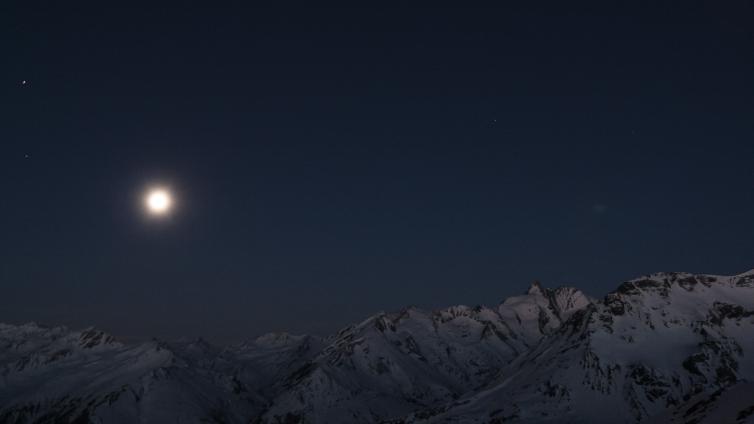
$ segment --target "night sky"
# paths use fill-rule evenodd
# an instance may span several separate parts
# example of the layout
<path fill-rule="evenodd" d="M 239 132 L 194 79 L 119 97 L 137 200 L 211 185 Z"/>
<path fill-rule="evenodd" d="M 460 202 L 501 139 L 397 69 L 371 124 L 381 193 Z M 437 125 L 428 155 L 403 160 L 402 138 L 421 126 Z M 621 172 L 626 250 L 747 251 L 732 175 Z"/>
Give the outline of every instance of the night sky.
<path fill-rule="evenodd" d="M 76 6 L 76 2 L 2 2 L 0 12 L 0 321 L 96 326 L 124 338 L 199 336 L 222 342 L 247 339 L 268 331 L 327 333 L 379 311 L 414 305 L 427 309 L 458 304 L 492 304 L 523 291 L 534 278 L 549 286 L 572 284 L 600 297 L 624 280 L 659 270 L 733 274 L 754 268 L 754 2 L 741 0 L 698 2 L 551 2 L 499 2 L 504 8 L 300 8 L 286 3 L 279 8 L 217 7 L 211 2 L 179 7 Z M 166 219 L 148 219 L 140 201 L 145 189 L 154 183 L 171 186 L 178 204 Z"/>

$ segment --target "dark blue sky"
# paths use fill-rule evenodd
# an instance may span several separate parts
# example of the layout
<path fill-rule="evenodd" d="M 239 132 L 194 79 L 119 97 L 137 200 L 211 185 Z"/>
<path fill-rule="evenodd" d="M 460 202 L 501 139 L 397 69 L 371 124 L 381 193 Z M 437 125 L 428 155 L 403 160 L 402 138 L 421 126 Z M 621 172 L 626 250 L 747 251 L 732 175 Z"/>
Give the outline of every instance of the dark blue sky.
<path fill-rule="evenodd" d="M 244 339 L 269 330 L 326 333 L 375 312 L 412 304 L 427 308 L 458 304 L 494 304 L 540 278 L 547 285 L 574 284 L 599 297 L 626 279 L 649 272 L 680 270 L 731 275 L 754 267 L 754 3 L 742 2 L 598 2 L 502 2 L 498 9 L 352 8 L 303 8 L 257 9 L 250 6 L 149 8 L 11 2 L 0 6 L 2 50 L 0 94 L 0 321 L 37 321 L 74 326 L 96 325 L 126 338 L 200 336 L 221 341 Z M 170 183 L 181 201 L 170 221 L 146 220 L 139 204 L 139 194 L 152 182 Z"/>

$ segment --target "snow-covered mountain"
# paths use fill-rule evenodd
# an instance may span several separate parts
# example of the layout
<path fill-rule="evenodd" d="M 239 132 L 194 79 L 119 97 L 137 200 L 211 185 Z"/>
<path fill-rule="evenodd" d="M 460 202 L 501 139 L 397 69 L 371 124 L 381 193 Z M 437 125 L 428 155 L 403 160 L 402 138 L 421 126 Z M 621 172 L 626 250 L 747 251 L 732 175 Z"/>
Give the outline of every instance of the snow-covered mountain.
<path fill-rule="evenodd" d="M 157 341 L 132 345 L 120 343 L 104 332 L 92 329 L 74 332 L 63 327 L 46 328 L 32 323 L 18 326 L 0 324 L 0 423 L 203 423 L 433 423 L 572 422 L 576 423 L 693 422 L 754 422 L 754 271 L 730 277 L 676 273 L 655 274 L 626 282 L 600 300 L 591 299 L 575 288 L 547 289 L 535 282 L 524 295 L 508 298 L 495 307 L 456 306 L 432 312 L 409 307 L 399 312 L 376 314 L 327 338 L 272 333 L 247 343 L 220 348 L 199 339 L 169 343 Z"/>

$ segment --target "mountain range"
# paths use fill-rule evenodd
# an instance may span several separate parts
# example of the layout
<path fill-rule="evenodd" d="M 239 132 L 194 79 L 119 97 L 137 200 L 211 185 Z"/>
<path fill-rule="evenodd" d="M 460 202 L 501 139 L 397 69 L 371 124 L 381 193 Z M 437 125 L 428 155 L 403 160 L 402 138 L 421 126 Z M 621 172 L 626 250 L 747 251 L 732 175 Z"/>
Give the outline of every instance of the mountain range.
<path fill-rule="evenodd" d="M 495 306 L 455 306 L 430 312 L 415 308 L 373 315 L 328 337 L 274 333 L 243 343 L 220 347 L 200 339 L 169 342 L 122 343 L 105 332 L 92 328 L 74 331 L 63 327 L 0 324 L 0 423 L 242 423 L 265 424 L 324 423 L 380 423 L 403 424 L 436 423 L 754 423 L 754 271 L 733 276 L 657 273 L 625 282 L 601 299 L 592 298 L 573 287 L 545 288 L 536 282 L 521 296 L 510 297 Z"/>

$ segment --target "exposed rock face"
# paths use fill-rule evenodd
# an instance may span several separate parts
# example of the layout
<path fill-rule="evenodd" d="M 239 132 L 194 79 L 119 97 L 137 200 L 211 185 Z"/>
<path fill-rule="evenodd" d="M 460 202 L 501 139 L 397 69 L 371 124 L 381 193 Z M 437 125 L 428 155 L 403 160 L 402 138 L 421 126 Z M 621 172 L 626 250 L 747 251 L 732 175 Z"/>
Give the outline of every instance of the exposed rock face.
<path fill-rule="evenodd" d="M 754 271 L 731 277 L 669 273 L 656 274 L 625 282 L 602 300 L 592 300 L 573 287 L 548 289 L 535 282 L 524 295 L 508 298 L 495 308 L 458 306 L 431 312 L 410 308 L 391 314 L 379 313 L 328 338 L 273 333 L 240 345 L 218 348 L 200 339 L 170 343 L 156 341 L 129 346 L 98 330 L 71 331 L 63 327 L 46 328 L 33 324 L 18 326 L 0 324 L 0 422 L 23 423 L 122 423 L 202 422 L 247 423 L 355 423 L 390 422 L 399 423 L 606 422 L 754 422 Z"/>
<path fill-rule="evenodd" d="M 439 413 L 426 416 L 414 414 L 407 422 L 542 422 L 555 419 L 559 422 L 605 422 L 607 416 L 611 422 L 643 422 L 664 418 L 690 422 L 693 415 L 698 420 L 707 419 L 705 413 L 719 410 L 717 403 L 724 401 L 744 416 L 754 403 L 754 395 L 746 399 L 732 393 L 743 391 L 754 377 L 754 292 L 750 273 L 732 277 L 663 273 L 628 281 L 601 301 L 580 309 L 529 352 L 517 358 L 502 371 L 500 380 L 482 391 L 471 393 L 446 407 Z M 486 418 L 480 415 L 481 410 L 488 413 Z"/>

